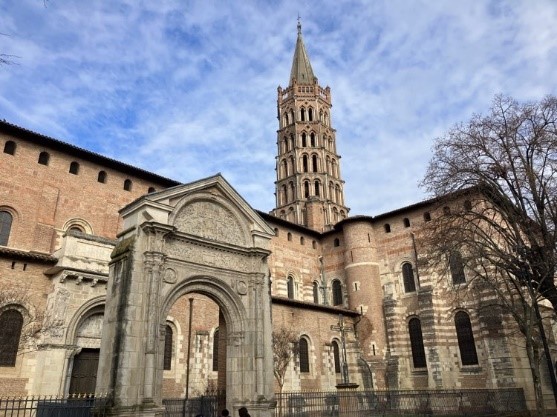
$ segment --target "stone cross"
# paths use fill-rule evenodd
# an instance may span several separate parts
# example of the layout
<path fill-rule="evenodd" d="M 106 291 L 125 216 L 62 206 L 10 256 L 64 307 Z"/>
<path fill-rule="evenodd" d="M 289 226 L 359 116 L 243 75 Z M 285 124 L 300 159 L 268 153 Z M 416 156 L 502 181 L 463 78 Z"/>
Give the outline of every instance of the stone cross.
<path fill-rule="evenodd" d="M 339 314 L 339 318 L 338 325 L 331 325 L 331 330 L 339 331 L 341 335 L 342 361 L 342 370 L 343 384 L 349 384 L 349 378 L 347 361 L 346 344 L 346 332 L 353 332 L 354 330 L 353 326 L 344 324 L 344 318 L 342 314 Z"/>

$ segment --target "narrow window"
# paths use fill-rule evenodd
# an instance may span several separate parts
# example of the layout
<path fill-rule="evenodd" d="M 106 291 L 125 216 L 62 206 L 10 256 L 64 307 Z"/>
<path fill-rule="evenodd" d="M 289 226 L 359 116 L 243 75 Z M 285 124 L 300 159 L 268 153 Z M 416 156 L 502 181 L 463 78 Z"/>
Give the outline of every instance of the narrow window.
<path fill-rule="evenodd" d="M 299 342 L 299 352 L 300 372 L 303 373 L 309 373 L 309 352 L 308 343 L 306 339 L 305 338 L 301 338 Z"/>
<path fill-rule="evenodd" d="M 99 171 L 97 181 L 100 183 L 106 183 L 106 181 L 107 173 L 104 171 Z"/>
<path fill-rule="evenodd" d="M 417 291 L 416 290 L 415 280 L 414 278 L 412 265 L 407 262 L 402 265 L 402 271 L 404 288 L 406 293 L 413 292 Z"/>
<path fill-rule="evenodd" d="M 315 134 L 312 132 L 310 135 L 310 145 L 311 147 L 315 147 L 316 145 L 315 138 Z"/>
<path fill-rule="evenodd" d="M 313 109 L 310 107 L 308 110 L 308 119 L 309 121 L 313 121 Z"/>
<path fill-rule="evenodd" d="M 340 356 L 340 352 L 339 345 L 337 341 L 333 341 L 332 344 L 333 355 L 334 363 L 334 370 L 337 374 L 341 372 Z"/>
<path fill-rule="evenodd" d="M 317 304 L 319 303 L 319 285 L 317 281 L 314 281 L 312 286 L 313 298 L 313 302 Z"/>
<path fill-rule="evenodd" d="M 452 251 L 449 256 L 449 266 L 453 284 L 461 284 L 466 282 L 464 267 L 462 256 L 459 251 Z"/>
<path fill-rule="evenodd" d="M 131 191 L 132 187 L 132 181 L 130 179 L 126 179 L 124 182 L 124 187 L 122 188 L 126 191 Z"/>
<path fill-rule="evenodd" d="M 320 185 L 319 181 L 315 181 L 314 186 L 315 196 L 319 197 L 320 195 Z"/>
<path fill-rule="evenodd" d="M 278 228 L 274 228 L 274 232 L 276 237 L 280 236 L 279 235 L 279 230 Z"/>
<path fill-rule="evenodd" d="M 303 155 L 302 159 L 303 171 L 305 173 L 309 172 L 308 171 L 308 159 L 307 155 Z"/>
<path fill-rule="evenodd" d="M 303 236 L 301 237 L 300 238 L 300 245 L 304 245 L 305 244 L 305 240 Z"/>
<path fill-rule="evenodd" d="M 163 370 L 171 370 L 171 366 L 173 346 L 173 331 L 170 325 L 165 325 L 165 333 L 164 356 L 164 365 Z"/>
<path fill-rule="evenodd" d="M 287 235 L 287 240 L 290 241 L 292 241 L 292 235 L 289 231 Z"/>
<path fill-rule="evenodd" d="M 213 351 L 212 370 L 214 371 L 218 371 L 218 354 L 219 348 L 218 350 L 219 344 L 219 331 L 218 329 L 214 332 L 213 341 Z"/>
<path fill-rule="evenodd" d="M 384 227 L 385 233 L 390 233 L 391 231 L 391 229 L 390 224 L 385 224 Z"/>
<path fill-rule="evenodd" d="M 292 276 L 289 276 L 287 279 L 287 296 L 289 299 L 293 299 L 294 297 L 294 281 Z"/>
<path fill-rule="evenodd" d="M 4 149 L 4 153 L 11 155 L 15 155 L 16 145 L 17 144 L 13 141 L 7 141 L 5 144 Z"/>
<path fill-rule="evenodd" d="M 301 137 L 302 141 L 301 145 L 302 147 L 306 147 L 307 146 L 307 142 L 306 133 L 302 133 Z"/>
<path fill-rule="evenodd" d="M 404 218 L 403 221 L 405 229 L 406 228 L 410 227 L 410 220 L 408 218 Z"/>
<path fill-rule="evenodd" d="M 431 214 L 429 212 L 425 212 L 423 215 L 423 218 L 425 222 L 427 222 L 431 221 Z"/>
<path fill-rule="evenodd" d="M 312 158 L 312 172 L 317 172 L 318 170 L 318 160 L 317 155 L 313 155 Z"/>
<path fill-rule="evenodd" d="M 11 229 L 13 218 L 9 212 L 5 211 L 0 211 L 0 246 L 7 246 Z"/>
<path fill-rule="evenodd" d="M 467 211 L 471 211 L 472 209 L 472 204 L 470 200 L 465 200 L 463 204 L 464 205 L 464 209 Z"/>
<path fill-rule="evenodd" d="M 308 198 L 310 197 L 309 182 L 310 181 L 304 181 L 304 198 Z"/>
<path fill-rule="evenodd" d="M 426 358 L 421 327 L 421 321 L 417 318 L 412 318 L 409 322 L 408 326 L 411 346 L 412 353 L 413 363 L 414 368 L 424 368 L 427 366 L 426 362 Z"/>
<path fill-rule="evenodd" d="M 157 190 L 153 187 L 149 187 L 148 189 L 148 193 L 153 193 Z"/>
<path fill-rule="evenodd" d="M 316 241 L 313 240 L 312 243 L 312 249 L 316 249 Z"/>
<path fill-rule="evenodd" d="M 44 165 L 48 165 L 50 156 L 48 152 L 47 152 L 44 151 L 39 154 L 38 163 L 39 164 Z"/>
<path fill-rule="evenodd" d="M 21 313 L 16 310 L 11 309 L 3 312 L 0 316 L 0 329 L 3 329 L 0 333 L 0 366 L 11 367 L 15 367 L 19 344 L 23 323 L 23 317 Z"/>
<path fill-rule="evenodd" d="M 446 206 L 444 207 L 443 208 L 443 214 L 447 216 L 451 214 L 451 212 L 450 207 Z"/>
<path fill-rule="evenodd" d="M 305 108 L 301 108 L 301 121 L 305 121 L 306 119 L 306 112 Z"/>
<path fill-rule="evenodd" d="M 339 280 L 333 280 L 332 285 L 333 305 L 333 306 L 342 305 L 343 303 L 342 289 L 341 284 Z"/>
<path fill-rule="evenodd" d="M 467 313 L 460 311 L 455 316 L 455 325 L 457 336 L 461 359 L 462 365 L 477 365 L 478 361 L 476 349 L 470 319 Z"/>
<path fill-rule="evenodd" d="M 80 166 L 78 162 L 74 161 L 70 163 L 69 173 L 70 173 L 74 175 L 78 175 Z"/>
<path fill-rule="evenodd" d="M 337 238 L 335 238 L 333 242 L 333 246 L 335 247 L 339 247 L 340 245 L 340 240 Z"/>

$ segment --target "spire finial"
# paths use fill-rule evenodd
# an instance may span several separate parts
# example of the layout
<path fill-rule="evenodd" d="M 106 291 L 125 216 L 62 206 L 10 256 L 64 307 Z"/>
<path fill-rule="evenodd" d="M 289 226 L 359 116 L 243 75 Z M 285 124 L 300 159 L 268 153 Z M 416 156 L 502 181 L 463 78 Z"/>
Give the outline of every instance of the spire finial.
<path fill-rule="evenodd" d="M 298 20 L 297 26 L 298 34 L 301 34 L 301 18 L 299 12 L 298 15 L 297 22 Z"/>

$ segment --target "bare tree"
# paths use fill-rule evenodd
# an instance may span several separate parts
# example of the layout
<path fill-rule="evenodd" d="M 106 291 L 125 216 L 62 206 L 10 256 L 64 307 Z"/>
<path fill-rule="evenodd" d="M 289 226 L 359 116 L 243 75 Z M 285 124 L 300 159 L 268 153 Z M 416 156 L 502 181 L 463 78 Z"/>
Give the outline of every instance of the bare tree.
<path fill-rule="evenodd" d="M 538 406 L 543 408 L 539 368 L 541 335 L 541 316 L 538 310 L 538 301 L 546 298 L 557 312 L 557 290 L 554 279 L 556 266 L 557 220 L 557 97 L 549 96 L 539 102 L 520 104 L 508 97 L 496 96 L 488 116 L 475 115 L 469 122 L 457 125 L 435 143 L 433 156 L 422 185 L 438 199 L 440 215 L 428 224 L 421 237 L 421 245 L 428 253 L 428 260 L 439 267 L 439 261 L 451 270 L 456 258 L 465 266 L 467 277 L 479 284 L 467 286 L 466 290 L 489 300 L 514 318 L 524 338 L 536 392 Z"/>
<path fill-rule="evenodd" d="M 273 372 L 279 386 L 280 392 L 282 392 L 286 372 L 291 360 L 297 355 L 298 349 L 298 339 L 293 331 L 281 328 L 272 332 L 272 344 L 274 365 Z"/>

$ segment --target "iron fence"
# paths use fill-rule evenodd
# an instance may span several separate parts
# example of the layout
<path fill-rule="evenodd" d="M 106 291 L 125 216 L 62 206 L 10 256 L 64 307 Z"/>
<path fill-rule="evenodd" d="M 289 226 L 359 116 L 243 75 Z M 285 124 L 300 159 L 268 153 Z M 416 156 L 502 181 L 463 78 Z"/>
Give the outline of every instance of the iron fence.
<path fill-rule="evenodd" d="M 12 397 L 0 397 L 0 417 L 105 417 L 109 399 L 107 396 L 92 395 L 71 395 L 66 397 L 46 396 Z"/>
<path fill-rule="evenodd" d="M 183 398 L 175 398 L 163 399 L 162 402 L 165 409 L 164 413 L 164 417 L 194 417 L 200 415 L 204 417 L 219 417 L 220 407 L 224 408 L 225 394 L 214 394 L 190 398 L 187 400 Z"/>
<path fill-rule="evenodd" d="M 495 389 L 493 390 L 430 390 L 368 391 L 290 392 L 277 394 L 277 406 L 275 410 L 275 417 L 317 417 L 382 416 L 457 416 L 500 415 L 525 412 L 527 407 L 522 389 Z"/>

